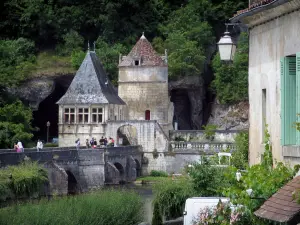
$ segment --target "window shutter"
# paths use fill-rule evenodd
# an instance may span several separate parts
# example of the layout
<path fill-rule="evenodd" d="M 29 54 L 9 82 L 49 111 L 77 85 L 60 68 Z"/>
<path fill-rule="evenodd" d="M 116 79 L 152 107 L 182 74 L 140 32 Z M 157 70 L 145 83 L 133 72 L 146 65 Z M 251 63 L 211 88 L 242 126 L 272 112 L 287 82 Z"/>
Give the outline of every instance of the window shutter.
<path fill-rule="evenodd" d="M 284 123 L 285 115 L 285 78 L 284 80 L 285 76 L 285 57 L 282 57 L 280 60 L 280 71 L 281 75 L 280 79 L 281 83 L 281 144 L 283 147 L 286 143 L 285 138 L 285 127 Z"/>
<path fill-rule="evenodd" d="M 283 85 L 284 83 L 283 92 L 283 104 L 284 108 L 282 109 L 284 113 L 283 119 L 284 133 L 284 144 L 287 145 L 295 145 L 296 143 L 296 130 L 294 126 L 294 122 L 295 123 L 297 118 L 296 115 L 296 58 L 294 57 L 286 57 L 285 60 L 283 79 L 284 80 Z"/>
<path fill-rule="evenodd" d="M 296 122 L 300 123 L 300 53 L 297 53 L 296 56 Z M 297 131 L 296 129 L 296 144 L 299 145 L 300 145 L 300 131 Z"/>

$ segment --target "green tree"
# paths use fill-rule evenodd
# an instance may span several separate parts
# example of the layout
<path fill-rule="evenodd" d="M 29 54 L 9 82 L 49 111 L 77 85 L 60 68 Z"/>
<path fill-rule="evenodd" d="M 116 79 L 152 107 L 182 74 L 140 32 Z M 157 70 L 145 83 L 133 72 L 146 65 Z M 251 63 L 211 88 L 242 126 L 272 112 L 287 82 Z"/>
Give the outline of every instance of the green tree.
<path fill-rule="evenodd" d="M 68 33 L 62 36 L 63 38 L 63 42 L 65 43 L 57 45 L 57 48 L 56 48 L 59 54 L 64 55 L 71 55 L 71 53 L 75 51 L 79 51 L 83 49 L 84 40 L 82 36 L 78 34 L 79 33 L 73 30 L 70 30 Z"/>
<path fill-rule="evenodd" d="M 17 101 L 11 104 L 7 104 L 0 108 L 0 148 L 11 148 L 16 141 L 19 140 L 26 144 L 33 136 L 31 132 L 32 130 L 31 122 L 32 118 L 32 111 L 28 108 L 23 105 L 21 101 Z"/>
<path fill-rule="evenodd" d="M 16 40 L 0 40 L 0 87 L 9 87 L 17 84 L 29 76 L 31 71 L 34 69 L 35 55 L 34 57 L 35 49 L 33 42 L 23 38 L 20 38 Z"/>
<path fill-rule="evenodd" d="M 208 46 L 214 42 L 214 40 L 212 28 L 206 21 L 212 7 L 210 2 L 206 0 L 196 1 L 192 0 L 185 6 L 171 13 L 168 20 L 165 24 L 160 26 L 160 30 L 165 38 L 165 46 L 169 52 L 169 58 L 168 56 L 170 78 L 174 78 L 182 76 L 199 75 L 203 72 L 203 69 L 206 58 L 206 50 Z"/>
<path fill-rule="evenodd" d="M 213 67 L 215 78 L 212 83 L 212 87 L 215 89 L 217 99 L 219 100 L 221 104 L 229 104 L 239 102 L 239 101 L 248 99 L 248 52 L 249 48 L 248 39 L 248 34 L 243 32 L 240 36 L 238 44 L 236 54 L 235 52 L 234 60 L 232 64 L 226 64 L 221 61 L 218 53 L 213 60 Z"/>
<path fill-rule="evenodd" d="M 127 48 L 123 45 L 118 43 L 110 45 L 101 38 L 98 38 L 96 42 L 96 51 L 97 55 L 102 63 L 109 78 L 116 87 L 117 85 L 118 75 L 118 71 L 119 55 L 128 52 Z"/>

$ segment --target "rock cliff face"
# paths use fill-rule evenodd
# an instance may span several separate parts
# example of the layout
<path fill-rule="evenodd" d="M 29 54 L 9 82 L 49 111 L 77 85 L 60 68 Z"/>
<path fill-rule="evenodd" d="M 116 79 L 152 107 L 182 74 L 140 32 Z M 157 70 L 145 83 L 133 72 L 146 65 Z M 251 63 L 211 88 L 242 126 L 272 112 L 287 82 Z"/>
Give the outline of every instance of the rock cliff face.
<path fill-rule="evenodd" d="M 231 105 L 221 105 L 216 100 L 212 106 L 212 108 L 211 115 L 209 119 L 208 124 L 214 124 L 218 126 L 217 130 L 218 129 L 229 130 L 237 130 L 248 129 L 249 127 L 248 115 L 249 111 L 249 103 L 246 101 Z"/>
<path fill-rule="evenodd" d="M 38 110 L 41 102 L 43 101 L 54 92 L 60 97 L 64 94 L 70 84 L 72 80 L 74 75 L 62 75 L 60 76 L 51 76 L 39 77 L 31 79 L 27 81 L 22 84 L 16 89 L 9 89 L 8 91 L 12 94 L 18 97 L 23 101 L 27 103 L 34 110 Z"/>

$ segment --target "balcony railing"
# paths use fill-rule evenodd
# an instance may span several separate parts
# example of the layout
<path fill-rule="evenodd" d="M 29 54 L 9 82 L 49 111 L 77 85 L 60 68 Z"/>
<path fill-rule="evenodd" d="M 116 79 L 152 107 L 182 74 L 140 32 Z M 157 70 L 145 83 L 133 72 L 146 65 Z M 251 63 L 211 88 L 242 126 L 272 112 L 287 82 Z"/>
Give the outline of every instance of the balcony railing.
<path fill-rule="evenodd" d="M 236 149 L 236 145 L 233 143 L 208 143 L 190 142 L 184 142 L 178 141 L 180 142 L 172 141 L 170 144 L 173 151 L 192 150 L 202 151 L 207 152 L 221 152 L 227 150 L 228 150 L 231 152 L 235 150 Z"/>

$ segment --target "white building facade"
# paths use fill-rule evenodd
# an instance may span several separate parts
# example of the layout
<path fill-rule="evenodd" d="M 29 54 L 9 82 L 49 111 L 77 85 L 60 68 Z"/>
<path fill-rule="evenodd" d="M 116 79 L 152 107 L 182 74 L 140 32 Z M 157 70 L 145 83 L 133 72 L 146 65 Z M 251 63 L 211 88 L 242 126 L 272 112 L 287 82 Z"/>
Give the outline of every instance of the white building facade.
<path fill-rule="evenodd" d="M 300 43 L 299 39 L 300 35 L 300 1 L 296 0 L 275 0 L 263 5 L 259 6 L 243 12 L 231 19 L 234 22 L 241 22 L 249 27 L 249 106 L 250 104 L 249 119 L 250 124 L 249 133 L 249 156 L 250 164 L 260 163 L 264 148 L 263 144 L 265 124 L 268 124 L 268 130 L 271 136 L 271 140 L 273 157 L 278 161 L 284 161 L 288 163 L 292 166 L 300 163 L 300 131 L 296 130 L 295 123 L 300 121 L 299 112 L 300 114 Z M 255 0 L 249 2 L 255 4 Z"/>

